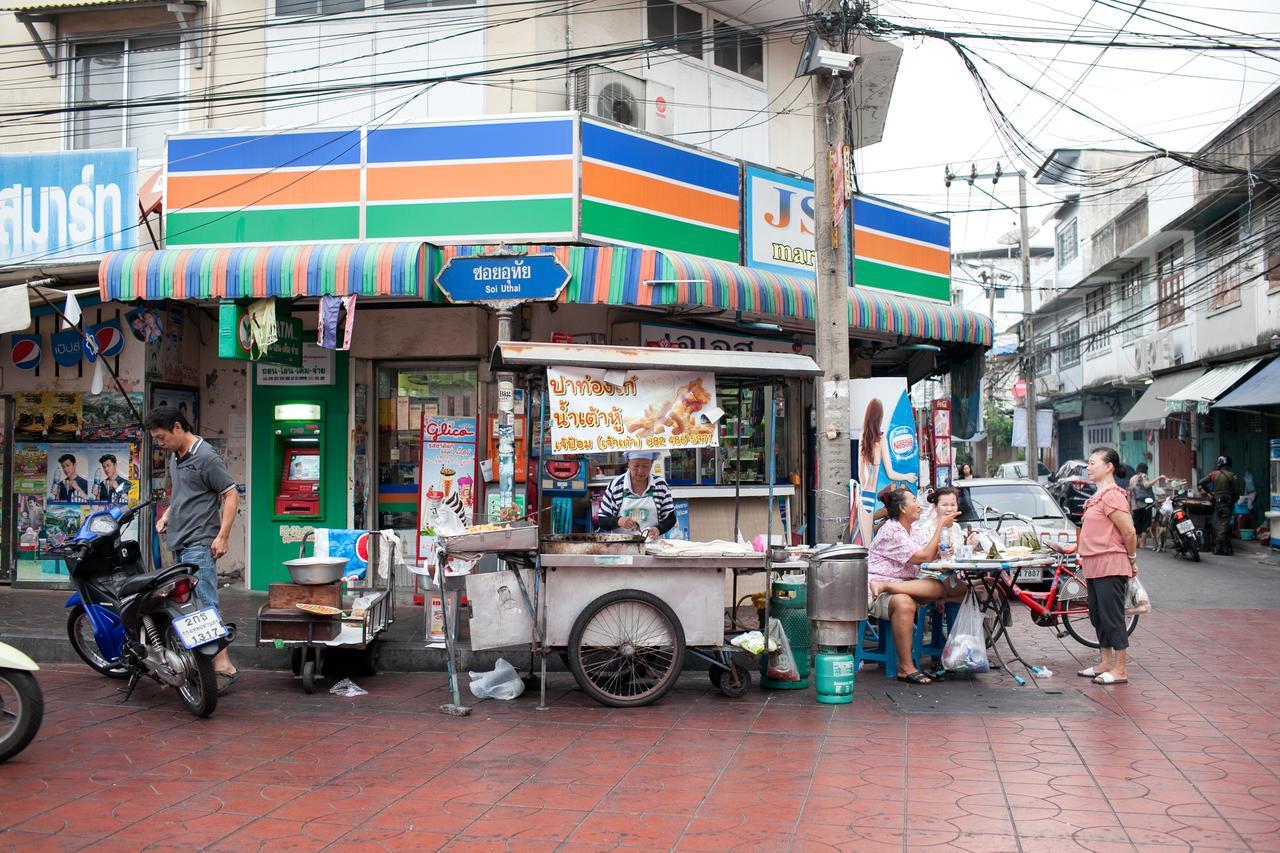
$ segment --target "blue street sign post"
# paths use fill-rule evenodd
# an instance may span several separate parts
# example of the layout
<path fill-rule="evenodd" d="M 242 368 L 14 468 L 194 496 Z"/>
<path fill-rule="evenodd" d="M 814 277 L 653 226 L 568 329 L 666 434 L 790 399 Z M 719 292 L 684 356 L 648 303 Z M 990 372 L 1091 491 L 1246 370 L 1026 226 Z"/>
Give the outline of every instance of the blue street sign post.
<path fill-rule="evenodd" d="M 570 274 L 554 255 L 528 255 L 524 256 L 454 256 L 444 267 L 436 278 L 436 283 L 451 303 L 480 303 L 500 307 L 511 307 L 518 303 L 530 301 L 551 301 L 556 299 L 570 279 Z"/>

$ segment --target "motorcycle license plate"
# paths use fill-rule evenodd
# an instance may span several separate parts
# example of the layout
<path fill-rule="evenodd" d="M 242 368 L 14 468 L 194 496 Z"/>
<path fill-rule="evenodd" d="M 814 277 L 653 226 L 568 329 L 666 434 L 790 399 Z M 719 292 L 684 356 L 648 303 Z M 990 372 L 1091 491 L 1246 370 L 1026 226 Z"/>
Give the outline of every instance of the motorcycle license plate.
<path fill-rule="evenodd" d="M 227 631 L 220 618 L 218 611 L 214 608 L 206 608 L 195 613 L 173 620 L 173 626 L 178 634 L 180 640 L 187 649 L 192 649 L 226 636 Z"/>
<path fill-rule="evenodd" d="M 1037 582 L 1043 579 L 1042 569 L 1034 568 L 1029 569 L 1019 569 L 1017 576 L 1017 582 Z"/>
<path fill-rule="evenodd" d="M 1195 526 L 1193 521 L 1189 519 L 1177 523 L 1177 528 L 1178 532 L 1183 534 L 1188 533 L 1195 529 Z"/>

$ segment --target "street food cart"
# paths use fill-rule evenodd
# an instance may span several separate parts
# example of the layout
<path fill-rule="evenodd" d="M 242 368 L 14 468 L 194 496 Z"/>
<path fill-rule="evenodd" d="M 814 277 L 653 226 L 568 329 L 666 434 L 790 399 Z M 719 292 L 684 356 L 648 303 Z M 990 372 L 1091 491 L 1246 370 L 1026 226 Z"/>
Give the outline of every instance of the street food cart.
<path fill-rule="evenodd" d="M 543 536 L 536 523 L 496 526 L 443 539 L 444 559 L 496 552 L 509 569 L 509 583 L 501 587 L 514 606 L 493 611 L 500 621 L 509 612 L 526 632 L 541 674 L 541 706 L 545 707 L 546 657 L 554 651 L 563 654 L 578 685 L 598 702 L 615 707 L 645 706 L 657 700 L 676 683 L 688 652 L 709 664 L 711 681 L 727 696 L 743 696 L 750 682 L 749 672 L 732 658 L 739 649 L 725 642 L 725 574 L 804 569 L 801 562 L 789 562 L 782 548 L 748 553 L 728 542 L 719 552 L 713 543 L 684 548 L 663 542 L 649 544 L 625 535 Z M 664 420 L 687 439 L 703 405 L 709 410 L 711 434 L 715 433 L 714 382 L 721 375 L 760 386 L 765 391 L 768 416 L 766 447 L 774 447 L 774 384 L 790 378 L 812 379 L 822 373 L 812 359 L 801 355 L 562 344 L 499 342 L 491 359 L 492 370 L 523 373 L 531 391 L 540 388 L 538 447 L 550 420 L 557 424 L 549 400 L 549 374 L 566 369 L 595 391 L 608 386 L 638 394 L 645 381 L 636 376 L 658 372 L 681 374 L 680 392 L 700 382 L 695 405 L 683 405 L 690 397 L 648 403 L 643 409 L 646 430 L 619 416 L 620 440 L 608 439 L 614 449 L 637 432 L 650 432 L 641 448 L 661 447 L 663 436 L 651 427 Z M 571 437 L 557 444 L 552 431 L 554 452 L 595 452 L 602 445 Z M 771 507 L 776 473 L 772 456 L 767 469 Z M 768 513 L 766 541 L 772 542 L 773 512 Z M 711 379 L 706 379 L 682 381 L 691 372 Z M 562 418 L 559 422 L 581 423 L 582 418 Z M 478 596 L 468 587 L 474 608 Z"/>

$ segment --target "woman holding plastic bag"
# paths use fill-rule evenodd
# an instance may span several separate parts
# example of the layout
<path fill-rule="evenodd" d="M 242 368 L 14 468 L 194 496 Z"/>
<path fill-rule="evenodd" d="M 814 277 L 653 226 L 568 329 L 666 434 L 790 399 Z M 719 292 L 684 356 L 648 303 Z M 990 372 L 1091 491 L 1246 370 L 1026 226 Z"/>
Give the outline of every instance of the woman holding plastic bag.
<path fill-rule="evenodd" d="M 1101 662 L 1077 672 L 1079 676 L 1089 678 L 1097 685 L 1127 684 L 1127 650 L 1129 642 L 1125 616 L 1129 580 L 1137 574 L 1136 558 L 1137 537 L 1127 493 L 1115 483 L 1115 475 L 1121 464 L 1115 449 L 1098 448 L 1089 456 L 1086 474 L 1096 486 L 1096 493 L 1085 502 L 1079 542 L 1079 552 L 1087 589 L 1089 615 L 1100 645 Z"/>

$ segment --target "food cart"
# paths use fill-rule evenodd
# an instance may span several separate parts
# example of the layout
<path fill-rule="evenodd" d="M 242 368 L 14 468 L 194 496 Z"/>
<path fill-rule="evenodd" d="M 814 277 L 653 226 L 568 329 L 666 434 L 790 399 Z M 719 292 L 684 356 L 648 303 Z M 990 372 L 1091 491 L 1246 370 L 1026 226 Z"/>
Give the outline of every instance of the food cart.
<path fill-rule="evenodd" d="M 750 672 L 732 659 L 738 648 L 725 643 L 725 574 L 803 570 L 804 563 L 787 561 L 784 553 L 771 548 L 762 553 L 712 545 L 684 548 L 592 534 L 576 537 L 541 536 L 535 523 L 494 527 L 443 539 L 444 558 L 494 553 L 510 568 L 506 596 L 513 587 L 524 605 L 497 610 L 521 621 L 516 630 L 525 630 L 540 671 L 541 707 L 545 707 L 546 657 L 555 651 L 563 654 L 578 685 L 598 702 L 615 707 L 637 707 L 655 702 L 674 685 L 683 668 L 686 652 L 708 663 L 712 682 L 727 696 L 743 696 L 750 682 Z M 493 352 L 491 368 L 524 374 L 532 389 L 540 388 L 538 446 L 548 426 L 549 370 L 589 371 L 592 385 L 637 388 L 636 374 L 655 372 L 724 376 L 759 385 L 765 391 L 768 417 L 766 446 L 773 449 L 775 425 L 773 395 L 775 383 L 790 378 L 810 379 L 822 375 L 814 360 L 801 355 L 562 344 L 499 342 Z M 679 401 L 646 407 L 644 413 L 689 425 L 696 411 L 679 411 Z M 777 474 L 771 453 L 768 468 L 770 508 Z M 698 398 L 704 404 L 714 400 L 714 387 Z M 772 542 L 772 511 L 768 512 L 767 541 Z M 660 434 L 643 446 L 660 447 Z M 584 442 L 580 454 L 595 449 Z"/>

